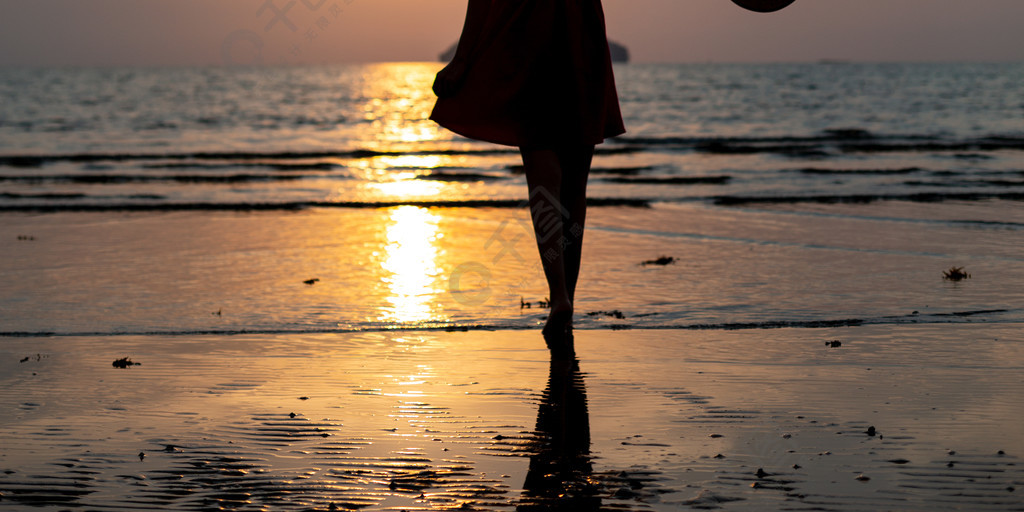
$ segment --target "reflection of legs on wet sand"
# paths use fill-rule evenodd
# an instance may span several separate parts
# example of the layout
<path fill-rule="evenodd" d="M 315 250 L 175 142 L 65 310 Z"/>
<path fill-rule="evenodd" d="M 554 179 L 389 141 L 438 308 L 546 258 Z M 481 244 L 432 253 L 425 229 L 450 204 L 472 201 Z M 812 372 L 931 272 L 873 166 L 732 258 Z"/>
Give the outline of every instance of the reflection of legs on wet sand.
<path fill-rule="evenodd" d="M 593 480 L 590 453 L 590 429 L 584 380 L 576 361 L 557 360 L 553 359 L 550 368 L 549 382 L 539 407 L 536 426 L 537 444 L 536 452 L 531 458 L 528 472 L 524 485 L 525 492 L 522 502 L 516 509 L 524 511 L 581 511 L 598 510 L 602 502 L 596 495 L 598 487 Z"/>

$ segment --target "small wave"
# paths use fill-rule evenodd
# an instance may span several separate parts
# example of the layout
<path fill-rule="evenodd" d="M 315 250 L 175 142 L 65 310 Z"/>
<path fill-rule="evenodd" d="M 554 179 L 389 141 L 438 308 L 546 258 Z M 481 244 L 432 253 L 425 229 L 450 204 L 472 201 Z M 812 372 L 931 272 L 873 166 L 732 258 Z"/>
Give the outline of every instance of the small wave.
<path fill-rule="evenodd" d="M 636 325 L 625 323 L 597 325 L 580 330 L 757 330 L 791 328 L 798 329 L 814 329 L 876 325 L 923 324 L 941 324 L 970 322 L 976 319 L 1004 323 L 1020 323 L 1020 310 L 996 309 L 986 309 L 924 314 L 914 312 L 906 315 L 837 319 L 771 320 L 752 322 L 727 322 L 717 323 Z M 517 331 L 538 330 L 535 325 L 465 323 L 461 324 L 426 325 L 379 324 L 349 327 L 275 329 L 271 328 L 253 329 L 142 330 L 128 331 L 12 331 L 0 332 L 0 338 L 52 337 L 149 336 L 218 336 L 273 335 L 336 334 L 371 332 L 459 332 L 482 331 Z M 651 315 L 635 315 L 627 318 L 637 318 Z"/>
<path fill-rule="evenodd" d="M 615 138 L 614 140 L 634 144 L 657 145 L 693 145 L 717 143 L 788 143 L 834 141 L 855 141 L 883 139 L 894 136 L 885 136 L 872 133 L 868 130 L 859 128 L 825 129 L 818 134 L 808 136 L 798 135 L 757 136 L 717 137 L 682 137 L 676 136 L 654 137 L 638 137 L 624 136 Z M 929 139 L 933 137 L 925 135 L 909 135 L 900 138 L 914 138 Z"/>
<path fill-rule="evenodd" d="M 143 164 L 141 167 L 148 169 L 192 169 L 215 170 L 242 168 L 257 168 L 274 170 L 279 171 L 301 171 L 310 170 L 329 171 L 338 169 L 343 167 L 337 164 L 328 162 L 296 163 L 264 162 L 242 162 L 227 164 L 189 163 L 181 163 L 175 162 L 173 163 Z"/>
<path fill-rule="evenodd" d="M 34 212 L 43 213 L 77 211 L 82 212 L 115 212 L 182 211 L 276 211 L 299 210 L 314 208 L 350 208 L 357 209 L 390 208 L 402 206 L 413 206 L 431 208 L 527 208 L 528 204 L 524 200 L 500 199 L 481 199 L 475 200 L 394 201 L 306 202 L 244 203 L 121 203 L 99 204 L 20 204 L 0 205 L 0 212 Z M 621 198 L 588 198 L 587 205 L 593 207 L 649 207 L 653 201 L 645 199 Z M 135 198 L 154 199 L 162 199 L 157 196 Z"/>
<path fill-rule="evenodd" d="M 632 167 L 593 167 L 590 172 L 591 175 L 609 174 L 614 175 L 633 175 L 648 171 L 657 170 L 659 166 L 636 166 Z"/>
<path fill-rule="evenodd" d="M 938 317 L 966 317 L 1002 313 L 1009 312 L 1005 309 L 991 309 L 989 310 L 981 310 L 957 312 L 945 313 L 937 313 L 932 316 Z"/>
<path fill-rule="evenodd" d="M 418 175 L 414 179 L 429 181 L 456 182 L 468 182 L 491 181 L 496 181 L 505 179 L 509 176 L 502 176 L 489 174 L 454 172 L 435 172 L 430 174 Z"/>
<path fill-rule="evenodd" d="M 605 178 L 602 180 L 608 182 L 626 184 L 658 184 L 691 185 L 705 184 L 712 185 L 723 185 L 727 184 L 732 180 L 732 176 L 723 175 L 721 176 L 686 176 L 664 177 L 629 177 L 621 176 Z"/>
<path fill-rule="evenodd" d="M 842 203 L 865 204 L 881 201 L 903 201 L 923 203 L 931 203 L 949 201 L 968 201 L 1001 200 L 1024 201 L 1024 192 L 961 192 L 939 193 L 887 194 L 816 195 L 796 196 L 720 196 L 713 198 L 714 204 L 724 206 L 735 206 L 749 204 L 790 204 L 805 203 L 838 204 Z"/>
<path fill-rule="evenodd" d="M 935 152 L 939 153 L 1008 150 L 1024 150 L 1024 137 L 993 135 L 984 137 L 955 140 L 944 140 L 936 136 L 926 135 L 877 135 L 861 129 L 826 130 L 819 135 L 807 136 L 742 137 L 621 137 L 613 140 L 626 144 L 645 147 L 691 150 L 699 153 L 718 154 L 750 154 L 771 153 L 795 156 L 829 156 L 832 152 L 851 153 L 918 152 Z"/>
<path fill-rule="evenodd" d="M 604 155 L 626 154 L 659 149 L 679 149 L 711 154 L 744 154 L 775 153 L 802 156 L 827 156 L 836 151 L 847 153 L 923 152 L 975 154 L 969 152 L 1005 150 L 1024 150 L 1024 137 L 996 135 L 958 140 L 944 140 L 936 136 L 922 135 L 878 135 L 859 129 L 824 130 L 820 135 L 804 136 L 744 137 L 618 137 L 596 148 L 596 153 Z M 76 162 L 80 163 L 157 160 L 237 161 L 262 161 L 259 165 L 280 165 L 272 161 L 287 161 L 331 158 L 360 159 L 384 156 L 445 156 L 480 156 L 518 154 L 517 148 L 493 146 L 462 149 L 382 150 L 372 149 L 356 149 L 340 151 L 289 151 L 269 152 L 247 151 L 213 151 L 157 153 L 79 153 L 24 155 L 0 155 L 0 166 L 30 168 L 40 167 L 52 162 Z M 309 165 L 328 171 L 335 164 L 321 163 L 310 164 L 288 164 L 281 170 L 291 170 Z"/>
<path fill-rule="evenodd" d="M 322 176 L 318 175 L 304 175 L 288 174 L 284 175 L 264 174 L 199 175 L 140 175 L 108 174 L 86 175 L 24 175 L 0 176 L 0 182 L 41 183 L 105 184 L 144 183 L 176 182 L 181 183 L 235 183 L 258 182 L 291 181 Z"/>
<path fill-rule="evenodd" d="M 968 180 L 946 181 L 930 181 L 912 180 L 904 181 L 902 185 L 911 186 L 948 187 L 962 188 L 983 187 L 1017 187 L 1024 186 L 1024 180 L 993 180 L 972 179 Z"/>
<path fill-rule="evenodd" d="M 484 149 L 444 149 L 401 151 L 389 151 L 365 149 L 359 149 L 344 151 L 294 151 L 272 152 L 238 152 L 224 151 L 168 153 L 84 153 L 29 155 L 0 155 L 0 166 L 17 167 L 40 167 L 46 164 L 56 162 L 72 162 L 81 163 L 115 161 L 180 160 L 261 161 L 260 165 L 279 165 L 270 161 L 278 160 L 283 161 L 334 158 L 359 159 L 383 156 L 403 156 L 470 155 L 481 156 L 501 154 L 519 154 L 517 149 L 496 147 Z M 307 164 L 290 164 L 285 170 L 290 170 L 296 165 Z M 193 168 L 195 164 L 185 164 Z"/>
<path fill-rule="evenodd" d="M 887 169 L 839 169 L 817 168 L 805 168 L 794 170 L 798 173 L 812 175 L 902 175 L 920 173 L 926 171 L 919 167 L 905 167 L 907 168 Z"/>
<path fill-rule="evenodd" d="M 86 202 L 58 203 L 1 204 L 0 212 L 26 212 L 47 213 L 76 211 L 92 212 L 213 211 L 292 211 L 317 208 L 370 209 L 410 206 L 429 208 L 527 208 L 527 202 L 519 199 L 468 199 L 456 200 L 336 201 L 252 202 L 227 203 L 193 202 L 172 202 L 90 203 Z M 657 198 L 616 197 L 588 198 L 588 207 L 614 207 L 647 208 L 658 202 L 669 203 L 707 201 L 719 206 L 737 206 L 763 204 L 795 204 L 806 203 L 829 204 L 866 204 L 884 201 L 903 201 L 921 203 L 935 203 L 949 201 L 982 201 L 993 200 L 1024 201 L 1024 191 L 1002 192 L 935 192 L 904 194 L 795 195 L 765 196 L 726 195 L 701 197 Z M 108 199 L 163 200 L 164 196 L 148 194 L 109 196 L 92 196 L 84 194 L 26 194 L 0 193 L 0 199 L 40 199 L 61 200 Z M 636 181 L 635 183 L 673 183 L 669 181 Z M 218 181 L 217 177 L 203 178 L 196 179 Z M 685 177 L 680 183 L 686 183 Z M 263 178 L 252 178 L 256 181 Z"/>
<path fill-rule="evenodd" d="M 49 193 L 27 194 L 0 192 L 0 198 L 5 199 L 62 199 L 66 200 L 71 199 L 82 199 L 88 196 L 83 193 Z"/>
<path fill-rule="evenodd" d="M 839 147 L 843 152 L 852 153 L 912 152 L 990 151 L 1003 150 L 1024 150 L 1024 138 L 1000 138 L 986 138 L 960 141 L 914 142 L 869 142 L 843 144 Z"/>
<path fill-rule="evenodd" d="M 36 199 L 59 200 L 113 199 L 146 200 L 160 200 L 165 199 L 165 196 L 153 194 L 144 194 L 112 195 L 95 196 L 82 193 L 51 193 L 29 194 L 7 193 L 0 193 L 0 199 Z M 2 205 L 0 209 L 4 209 L 10 207 L 16 212 L 21 205 Z M 37 205 L 23 205 L 29 208 L 28 212 Z M 75 205 L 70 204 L 64 205 L 73 208 L 82 205 Z"/>

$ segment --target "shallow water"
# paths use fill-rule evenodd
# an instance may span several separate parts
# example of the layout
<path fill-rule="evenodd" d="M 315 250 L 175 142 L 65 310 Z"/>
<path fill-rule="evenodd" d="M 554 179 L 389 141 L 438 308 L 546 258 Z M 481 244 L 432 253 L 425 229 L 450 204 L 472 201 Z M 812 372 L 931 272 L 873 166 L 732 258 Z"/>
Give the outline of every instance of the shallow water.
<path fill-rule="evenodd" d="M 532 328 L 540 324 L 548 311 L 539 305 L 546 293 L 525 209 L 401 207 L 390 208 L 275 212 L 216 212 L 8 214 L 17 221 L 0 228 L 0 237 L 15 241 L 0 249 L 6 264 L 1 273 L 6 287 L 2 332 L 71 334 L 245 332 L 335 332 L 357 330 L 441 328 Z M 586 239 L 576 322 L 577 328 L 716 328 L 970 322 L 1019 322 L 1022 318 L 1024 259 L 1020 257 L 1018 228 L 986 223 L 928 222 L 891 215 L 871 216 L 764 209 L 739 210 L 698 204 L 593 208 Z M 956 282 L 942 277 L 951 266 L 964 266 L 972 277 Z M 666 254 L 678 259 L 669 265 L 643 264 Z M 19 233 L 32 233 L 33 240 L 14 240 Z"/>
<path fill-rule="evenodd" d="M 443 130 L 427 119 L 434 100 L 429 88 L 437 63 L 260 69 L 9 69 L 0 71 L 0 88 L 5 98 L 0 117 L 0 206 L 5 211 L 295 208 L 316 205 L 377 205 L 390 202 L 521 201 L 523 182 L 516 150 L 467 140 Z M 1024 65 L 1016 64 L 898 64 L 880 65 L 782 64 L 778 65 L 632 65 L 615 68 L 628 132 L 600 147 L 590 191 L 593 197 L 655 201 L 711 201 L 735 205 L 755 199 L 776 202 L 869 202 L 873 200 L 1022 199 L 1022 173 Z"/>

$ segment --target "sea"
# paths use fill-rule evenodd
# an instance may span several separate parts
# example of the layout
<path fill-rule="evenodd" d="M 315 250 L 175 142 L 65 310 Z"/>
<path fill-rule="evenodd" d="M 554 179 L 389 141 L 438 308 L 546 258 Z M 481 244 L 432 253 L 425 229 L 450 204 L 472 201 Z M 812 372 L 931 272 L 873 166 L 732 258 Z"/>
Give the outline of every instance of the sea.
<path fill-rule="evenodd" d="M 379 63 L 300 67 L 230 68 L 8 68 L 0 70 L 0 213 L 3 254 L 0 332 L 11 335 L 333 332 L 415 329 L 533 329 L 543 322 L 546 293 L 527 225 L 526 189 L 517 149 L 464 139 L 429 121 L 437 63 Z M 918 323 L 1024 322 L 1024 63 L 879 63 L 822 62 L 784 64 L 616 64 L 616 82 L 628 133 L 598 146 L 589 183 L 590 212 L 577 308 L 577 329 L 726 329 Z"/>

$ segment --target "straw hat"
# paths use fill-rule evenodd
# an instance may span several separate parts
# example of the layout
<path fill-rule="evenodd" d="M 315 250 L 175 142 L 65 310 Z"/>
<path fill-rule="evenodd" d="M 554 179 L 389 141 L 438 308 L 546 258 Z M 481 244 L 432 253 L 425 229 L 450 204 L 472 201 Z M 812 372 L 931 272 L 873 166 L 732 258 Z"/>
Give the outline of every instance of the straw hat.
<path fill-rule="evenodd" d="M 736 4 L 750 11 L 766 13 L 778 11 L 790 5 L 795 0 L 731 0 Z"/>

